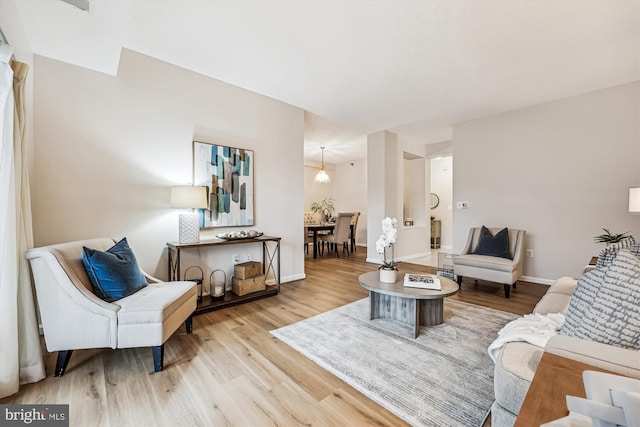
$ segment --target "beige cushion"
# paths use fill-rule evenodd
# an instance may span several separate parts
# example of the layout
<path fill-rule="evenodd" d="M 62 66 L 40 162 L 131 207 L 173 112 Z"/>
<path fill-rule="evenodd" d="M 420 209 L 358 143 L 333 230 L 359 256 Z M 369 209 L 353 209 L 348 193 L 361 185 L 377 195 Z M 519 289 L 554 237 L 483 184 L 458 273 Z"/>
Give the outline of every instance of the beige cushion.
<path fill-rule="evenodd" d="M 618 374 L 635 378 L 640 379 L 640 351 L 638 350 L 621 348 L 610 345 L 563 335 L 557 335 L 550 338 L 544 351 L 564 357 L 608 370 Z"/>
<path fill-rule="evenodd" d="M 518 264 L 511 260 L 504 258 L 482 255 L 469 254 L 465 255 L 459 255 L 454 259 L 456 266 L 466 266 L 480 268 L 489 268 L 493 270 L 507 272 L 514 272 Z"/>
<path fill-rule="evenodd" d="M 573 290 L 575 289 L 577 281 L 570 277 L 562 277 L 555 282 L 534 308 L 533 313 L 543 314 L 554 313 L 559 313 L 566 314 Z"/>
<path fill-rule="evenodd" d="M 122 325 L 138 323 L 156 323 L 161 322 L 167 318 L 172 314 L 182 305 L 189 301 L 196 292 L 194 282 L 184 281 L 178 282 L 167 282 L 153 283 L 133 294 L 113 303 L 121 307 L 118 313 L 118 325 Z"/>
<path fill-rule="evenodd" d="M 134 294 L 121 300 L 115 301 L 122 307 L 118 313 L 118 348 L 162 345 L 196 308 L 197 290 L 194 282 L 167 282 L 153 283 Z"/>

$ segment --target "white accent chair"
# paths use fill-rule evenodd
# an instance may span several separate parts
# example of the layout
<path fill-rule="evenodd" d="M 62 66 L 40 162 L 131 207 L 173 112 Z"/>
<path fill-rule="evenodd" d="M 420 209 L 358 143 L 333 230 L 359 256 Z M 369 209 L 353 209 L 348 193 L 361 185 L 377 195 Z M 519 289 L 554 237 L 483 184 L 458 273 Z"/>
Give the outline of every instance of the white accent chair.
<path fill-rule="evenodd" d="M 480 237 L 481 227 L 473 227 L 470 230 L 466 244 L 462 252 L 454 258 L 454 273 L 457 277 L 458 284 L 461 285 L 463 277 L 467 277 L 501 283 L 504 285 L 505 298 L 509 298 L 511 287 L 516 288 L 516 284 L 523 272 L 523 259 L 525 230 L 512 229 L 508 228 L 509 242 L 509 249 L 512 259 L 483 255 L 474 254 L 473 252 L 477 245 Z M 496 235 L 502 228 L 489 228 L 492 235 Z"/>
<path fill-rule="evenodd" d="M 31 264 L 47 350 L 51 352 L 59 351 L 54 376 L 61 377 L 67 368 L 73 350 L 95 348 L 113 348 L 151 347 L 154 361 L 154 372 L 163 370 L 164 344 L 184 321 L 188 333 L 192 332 L 192 316 L 197 304 L 196 283 L 188 281 L 163 282 L 144 273 L 149 285 L 131 295 L 113 302 L 106 302 L 95 295 L 82 261 L 83 246 L 103 251 L 112 247 L 116 242 L 108 237 L 53 245 L 28 250 L 25 255 Z"/>

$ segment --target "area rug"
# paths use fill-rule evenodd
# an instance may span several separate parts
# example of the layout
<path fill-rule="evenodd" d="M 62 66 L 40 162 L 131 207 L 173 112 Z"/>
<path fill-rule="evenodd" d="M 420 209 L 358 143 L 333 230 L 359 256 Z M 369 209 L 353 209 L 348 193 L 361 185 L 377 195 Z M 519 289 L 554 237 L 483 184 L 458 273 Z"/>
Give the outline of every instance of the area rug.
<path fill-rule="evenodd" d="M 273 331 L 273 335 L 413 426 L 480 426 L 493 402 L 493 364 L 486 350 L 504 325 L 519 316 L 513 314 L 449 299 L 444 301 L 444 324 L 423 328 L 417 339 L 411 338 L 409 329 L 392 321 L 381 319 L 369 320 L 369 298 L 355 302 Z"/>

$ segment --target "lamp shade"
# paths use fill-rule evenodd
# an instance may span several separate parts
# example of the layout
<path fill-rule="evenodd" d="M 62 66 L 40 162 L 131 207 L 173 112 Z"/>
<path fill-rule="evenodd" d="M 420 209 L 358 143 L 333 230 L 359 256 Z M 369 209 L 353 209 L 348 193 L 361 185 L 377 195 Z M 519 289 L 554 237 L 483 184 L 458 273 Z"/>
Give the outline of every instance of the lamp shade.
<path fill-rule="evenodd" d="M 314 182 L 321 184 L 325 184 L 330 183 L 331 179 L 324 169 L 324 151 L 325 147 L 323 146 L 319 148 L 321 148 L 322 160 L 322 164 L 321 169 L 316 175 L 314 179 Z"/>
<path fill-rule="evenodd" d="M 631 187 L 629 190 L 629 212 L 634 213 L 640 213 L 640 186 L 636 186 L 638 187 Z"/>
<path fill-rule="evenodd" d="M 180 208 L 201 209 L 208 208 L 206 187 L 198 186 L 175 186 L 171 188 L 171 199 L 170 203 L 172 208 Z"/>
<path fill-rule="evenodd" d="M 315 183 L 325 184 L 330 182 L 331 180 L 330 178 L 323 168 L 317 174 L 314 179 Z"/>

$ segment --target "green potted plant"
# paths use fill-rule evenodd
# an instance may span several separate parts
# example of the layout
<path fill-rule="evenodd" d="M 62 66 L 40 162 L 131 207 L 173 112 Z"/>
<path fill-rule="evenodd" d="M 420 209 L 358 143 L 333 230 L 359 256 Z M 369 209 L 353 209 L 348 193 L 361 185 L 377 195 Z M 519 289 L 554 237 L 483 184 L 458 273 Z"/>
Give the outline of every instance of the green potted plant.
<path fill-rule="evenodd" d="M 330 197 L 324 198 L 319 201 L 313 201 L 310 207 L 311 211 L 322 216 L 324 222 L 328 222 L 333 215 L 335 211 L 334 199 Z"/>
<path fill-rule="evenodd" d="M 603 228 L 604 233 L 594 237 L 594 241 L 597 243 L 604 243 L 608 245 L 612 243 L 616 243 L 629 236 L 629 232 L 619 233 L 611 233 L 607 228 Z"/>

